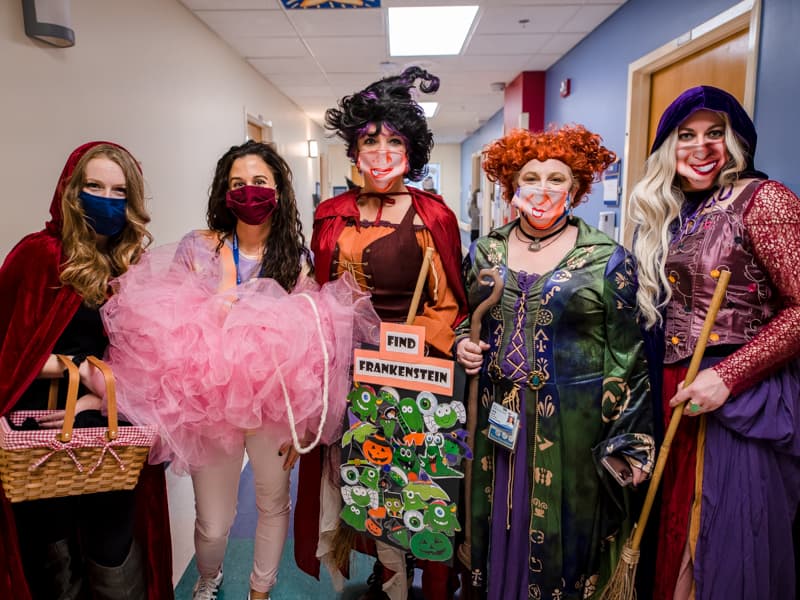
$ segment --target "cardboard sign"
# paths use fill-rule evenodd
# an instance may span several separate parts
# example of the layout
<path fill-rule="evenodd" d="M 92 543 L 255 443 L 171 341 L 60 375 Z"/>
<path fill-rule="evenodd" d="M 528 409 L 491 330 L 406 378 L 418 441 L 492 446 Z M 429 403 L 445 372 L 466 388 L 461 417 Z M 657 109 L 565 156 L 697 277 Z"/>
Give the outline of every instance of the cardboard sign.
<path fill-rule="evenodd" d="M 382 323 L 379 351 L 355 350 L 354 383 L 348 398 L 346 431 L 342 439 L 341 492 L 344 503 L 340 518 L 350 527 L 410 552 L 420 559 L 450 562 L 453 556 L 453 536 L 461 529 L 458 519 L 459 479 L 463 478 L 463 459 L 472 457 L 466 442 L 466 411 L 462 402 L 452 400 L 454 362 L 424 357 L 425 329 L 420 327 Z"/>

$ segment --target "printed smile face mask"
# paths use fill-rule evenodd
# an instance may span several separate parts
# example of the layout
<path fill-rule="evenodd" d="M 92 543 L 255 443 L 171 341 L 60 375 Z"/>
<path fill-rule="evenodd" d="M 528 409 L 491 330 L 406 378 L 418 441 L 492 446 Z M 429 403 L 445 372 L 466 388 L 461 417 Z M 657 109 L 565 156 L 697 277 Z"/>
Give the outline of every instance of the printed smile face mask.
<path fill-rule="evenodd" d="M 384 192 L 392 187 L 398 179 L 402 179 L 408 170 L 408 163 L 406 151 L 380 150 L 364 150 L 359 152 L 357 162 L 357 167 L 371 185 L 373 189 L 379 192 Z"/>
<path fill-rule="evenodd" d="M 565 190 L 552 190 L 533 185 L 524 185 L 519 187 L 511 201 L 512 205 L 516 207 L 534 229 L 541 230 L 548 230 L 565 218 L 568 212 L 569 191 Z"/>

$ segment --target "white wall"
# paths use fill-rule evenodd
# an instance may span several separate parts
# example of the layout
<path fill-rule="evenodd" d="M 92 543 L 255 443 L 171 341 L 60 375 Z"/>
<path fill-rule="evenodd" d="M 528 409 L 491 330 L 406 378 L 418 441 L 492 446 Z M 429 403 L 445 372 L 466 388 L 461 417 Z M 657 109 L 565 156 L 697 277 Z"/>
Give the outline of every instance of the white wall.
<path fill-rule="evenodd" d="M 437 191 L 442 195 L 448 206 L 458 215 L 461 179 L 461 160 L 460 156 L 461 148 L 459 144 L 436 144 L 431 152 L 430 163 L 441 163 L 441 189 Z M 351 163 L 345 152 L 345 144 L 330 142 L 327 149 L 329 169 L 330 185 L 335 186 L 345 186 L 345 176 L 349 176 Z"/>
<path fill-rule="evenodd" d="M 3 217 L 0 221 L 0 256 L 4 256 L 23 234 L 43 227 L 57 178 L 69 153 L 83 142 L 95 139 L 111 140 L 126 146 L 142 164 L 150 196 L 151 228 L 158 244 L 176 240 L 192 228 L 203 227 L 207 195 L 216 161 L 227 148 L 244 141 L 244 110 L 273 121 L 273 138 L 295 174 L 295 188 L 306 235 L 310 236 L 313 185 L 318 179 L 318 159 L 306 159 L 306 138 L 323 139 L 324 132 L 176 0 L 83 0 L 71 2 L 76 46 L 65 49 L 50 47 L 25 37 L 20 0 L 0 1 L 0 173 Z"/>

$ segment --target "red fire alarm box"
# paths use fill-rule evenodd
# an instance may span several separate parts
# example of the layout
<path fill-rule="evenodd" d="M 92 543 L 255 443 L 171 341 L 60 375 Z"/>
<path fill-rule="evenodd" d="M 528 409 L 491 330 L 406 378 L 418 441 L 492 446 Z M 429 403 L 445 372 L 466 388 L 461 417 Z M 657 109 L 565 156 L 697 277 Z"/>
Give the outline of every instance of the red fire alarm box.
<path fill-rule="evenodd" d="M 571 85 L 571 81 L 568 77 L 560 82 L 560 95 L 563 99 L 570 95 Z"/>

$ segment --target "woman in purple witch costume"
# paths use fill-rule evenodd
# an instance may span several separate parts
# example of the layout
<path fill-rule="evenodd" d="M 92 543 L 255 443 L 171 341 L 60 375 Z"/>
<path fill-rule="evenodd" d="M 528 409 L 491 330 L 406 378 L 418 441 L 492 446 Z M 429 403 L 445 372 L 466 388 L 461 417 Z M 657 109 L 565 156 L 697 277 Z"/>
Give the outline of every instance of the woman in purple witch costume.
<path fill-rule="evenodd" d="M 800 203 L 792 191 L 752 167 L 757 138 L 753 123 L 736 99 L 721 89 L 700 85 L 681 94 L 662 114 L 644 176 L 631 194 L 631 215 L 638 228 L 633 248 L 639 264 L 638 300 L 647 328 L 664 326 L 665 363 L 663 393 L 665 420 L 674 406 L 688 401 L 665 471 L 655 598 L 737 599 L 794 598 L 795 566 L 792 554 L 792 524 L 800 495 L 800 365 L 796 358 L 800 334 Z M 681 385 L 719 274 L 724 269 L 733 275 L 709 341 L 704 367 L 690 386 Z"/>

